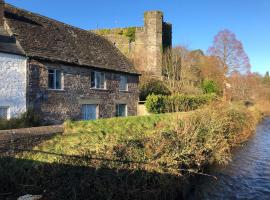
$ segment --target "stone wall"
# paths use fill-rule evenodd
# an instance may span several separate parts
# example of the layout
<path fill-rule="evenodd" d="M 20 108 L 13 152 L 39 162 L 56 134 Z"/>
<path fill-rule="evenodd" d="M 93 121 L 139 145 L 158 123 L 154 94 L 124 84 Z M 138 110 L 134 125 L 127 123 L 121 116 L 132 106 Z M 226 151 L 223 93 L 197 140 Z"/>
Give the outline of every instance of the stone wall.
<path fill-rule="evenodd" d="M 135 66 L 138 71 L 160 77 L 162 74 L 162 59 L 163 49 L 172 47 L 172 25 L 163 21 L 163 13 L 159 11 L 149 11 L 144 13 L 144 26 L 142 27 L 114 28 L 116 29 L 105 29 L 93 30 L 93 32 L 103 36 L 109 40 L 125 55 L 133 61 Z"/>
<path fill-rule="evenodd" d="M 63 125 L 60 125 L 56 126 L 51 126 L 41 127 L 27 128 L 8 130 L 0 130 L 0 155 L 4 155 L 11 154 L 16 151 L 21 150 L 28 150 L 45 140 L 51 138 L 57 134 L 62 134 L 64 131 Z"/>
<path fill-rule="evenodd" d="M 119 92 L 120 73 L 105 71 L 106 83 L 106 90 L 98 89 L 91 89 L 90 84 L 90 76 L 91 70 L 87 67 L 71 66 L 59 64 L 51 64 L 34 60 L 30 60 L 29 69 L 29 75 L 28 98 L 29 106 L 34 107 L 44 120 L 49 123 L 60 123 L 67 119 L 76 120 L 82 119 L 82 115 L 81 110 L 82 104 L 99 104 L 99 118 L 105 118 L 114 117 L 116 113 L 115 108 L 116 104 L 127 104 L 128 110 L 128 115 L 136 115 L 137 111 L 138 91 L 138 82 L 139 77 L 135 75 L 126 74 L 128 78 L 128 92 Z M 48 68 L 62 69 L 63 73 L 63 78 L 64 86 L 63 90 L 48 90 Z"/>
<path fill-rule="evenodd" d="M 27 59 L 24 57 L 11 54 L 0 53 L 0 107 L 5 107 L 9 108 L 8 114 L 8 118 L 19 117 L 22 113 L 26 112 L 26 95 L 27 73 L 26 69 L 27 63 Z"/>

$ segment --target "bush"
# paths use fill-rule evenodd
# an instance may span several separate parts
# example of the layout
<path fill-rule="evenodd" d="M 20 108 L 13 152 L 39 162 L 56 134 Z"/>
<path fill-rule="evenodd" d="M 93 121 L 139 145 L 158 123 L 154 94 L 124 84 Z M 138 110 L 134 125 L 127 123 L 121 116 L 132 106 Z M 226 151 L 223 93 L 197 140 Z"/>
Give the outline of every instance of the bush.
<path fill-rule="evenodd" d="M 216 94 L 219 93 L 219 89 L 218 85 L 215 81 L 211 80 L 204 80 L 201 86 L 203 91 L 205 94 L 216 93 Z"/>
<path fill-rule="evenodd" d="M 165 97 L 167 96 L 160 95 L 156 95 L 152 94 L 147 97 L 145 105 L 148 111 L 152 113 L 158 114 L 159 113 L 164 113 L 165 111 L 165 106 L 166 102 Z"/>
<path fill-rule="evenodd" d="M 197 109 L 201 106 L 210 102 L 216 99 L 216 95 L 214 94 L 208 94 L 193 96 L 195 95 L 184 95 L 178 94 L 169 96 L 161 95 L 156 95 L 152 94 L 147 97 L 146 104 L 145 104 L 148 111 L 152 113 L 156 113 L 174 112 L 178 112 L 189 111 Z"/>
<path fill-rule="evenodd" d="M 252 134 L 258 119 L 253 112 L 240 105 L 217 105 L 205 106 L 202 110 L 184 114 L 180 113 L 121 118 L 101 119 L 94 121 L 67 122 L 65 135 L 59 135 L 35 147 L 36 152 L 32 151 L 17 155 L 15 160 L 0 160 L 0 185 L 4 185 L 0 189 L 0 193 L 11 192 L 15 188 L 23 194 L 40 194 L 45 190 L 44 199 L 69 199 L 73 195 L 78 199 L 180 199 L 179 192 L 185 184 L 180 180 L 187 180 L 187 173 L 200 172 L 206 166 L 212 164 L 226 164 L 231 158 L 231 148 L 244 141 Z M 23 187 L 29 184 L 33 187 Z M 62 155 L 75 155 L 73 157 Z"/>
<path fill-rule="evenodd" d="M 170 95 L 171 93 L 167 86 L 160 80 L 154 79 L 150 79 L 140 86 L 140 99 L 141 101 L 145 101 L 148 95 L 152 94 L 159 95 Z"/>
<path fill-rule="evenodd" d="M 19 128 L 23 128 L 39 126 L 40 124 L 40 120 L 38 116 L 33 112 L 35 111 L 29 110 L 23 114 L 18 118 L 13 118 L 8 120 L 2 119 L 0 119 L 0 130 L 15 129 Z"/>

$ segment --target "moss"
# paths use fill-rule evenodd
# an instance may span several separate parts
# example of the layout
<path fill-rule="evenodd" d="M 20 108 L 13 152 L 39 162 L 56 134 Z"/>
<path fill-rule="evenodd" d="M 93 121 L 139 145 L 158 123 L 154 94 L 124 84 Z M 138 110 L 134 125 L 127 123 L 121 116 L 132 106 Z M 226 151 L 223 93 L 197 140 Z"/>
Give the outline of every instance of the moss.
<path fill-rule="evenodd" d="M 129 42 L 134 42 L 136 38 L 136 27 L 127 27 L 129 28 L 125 28 L 109 29 L 102 29 L 94 31 L 98 34 L 103 35 L 113 34 L 116 35 L 120 35 L 124 36 L 128 38 Z"/>
<path fill-rule="evenodd" d="M 129 38 L 129 42 L 134 42 L 135 41 L 136 33 L 136 28 L 134 27 L 130 27 L 125 29 L 124 28 L 123 35 L 124 35 Z"/>

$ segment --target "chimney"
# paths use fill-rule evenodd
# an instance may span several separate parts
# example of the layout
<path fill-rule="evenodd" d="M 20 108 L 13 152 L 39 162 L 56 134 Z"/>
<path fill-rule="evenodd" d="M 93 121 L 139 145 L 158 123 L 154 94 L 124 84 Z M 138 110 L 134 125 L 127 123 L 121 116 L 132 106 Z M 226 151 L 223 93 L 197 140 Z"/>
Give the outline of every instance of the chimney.
<path fill-rule="evenodd" d="M 5 1 L 4 0 L 0 0 L 0 26 L 4 26 L 4 13 L 5 7 L 4 9 L 5 5 Z"/>

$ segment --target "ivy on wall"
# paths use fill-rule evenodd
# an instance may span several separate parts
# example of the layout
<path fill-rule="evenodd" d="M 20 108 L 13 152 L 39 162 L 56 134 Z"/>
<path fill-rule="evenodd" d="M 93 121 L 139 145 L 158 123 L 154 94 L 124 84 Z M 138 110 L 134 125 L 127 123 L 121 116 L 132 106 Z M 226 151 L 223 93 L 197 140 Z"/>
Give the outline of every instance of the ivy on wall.
<path fill-rule="evenodd" d="M 134 42 L 135 41 L 136 29 L 135 27 L 130 27 L 123 30 L 123 35 L 124 35 L 129 38 L 129 42 Z"/>
<path fill-rule="evenodd" d="M 112 29 L 102 29 L 94 31 L 96 32 L 96 33 L 101 35 L 116 34 L 122 35 L 128 38 L 129 42 L 134 42 L 136 37 L 136 27 L 130 27 L 126 28 Z"/>

